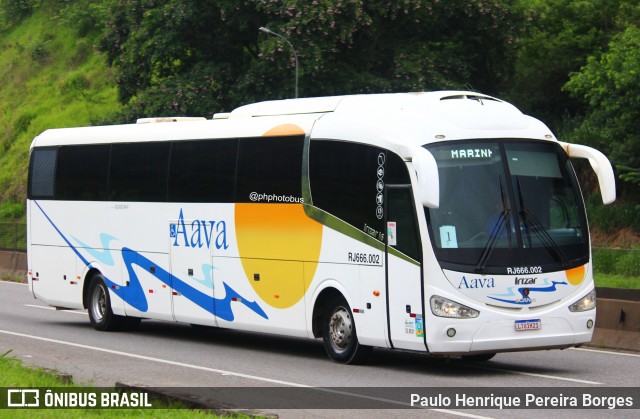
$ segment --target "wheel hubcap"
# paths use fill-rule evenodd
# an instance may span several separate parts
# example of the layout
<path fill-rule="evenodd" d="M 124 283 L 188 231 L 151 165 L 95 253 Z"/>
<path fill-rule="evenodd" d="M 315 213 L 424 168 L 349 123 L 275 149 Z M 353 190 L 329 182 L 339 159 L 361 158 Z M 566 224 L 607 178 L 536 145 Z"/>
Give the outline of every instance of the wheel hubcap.
<path fill-rule="evenodd" d="M 106 294 L 104 288 L 99 284 L 95 289 L 93 295 L 92 301 L 93 301 L 92 307 L 92 311 L 95 319 L 99 321 L 103 319 L 106 308 Z"/>
<path fill-rule="evenodd" d="M 346 349 L 350 342 L 352 334 L 352 320 L 348 311 L 343 307 L 338 307 L 331 317 L 329 324 L 329 330 L 332 344 L 337 350 L 342 351 Z"/>

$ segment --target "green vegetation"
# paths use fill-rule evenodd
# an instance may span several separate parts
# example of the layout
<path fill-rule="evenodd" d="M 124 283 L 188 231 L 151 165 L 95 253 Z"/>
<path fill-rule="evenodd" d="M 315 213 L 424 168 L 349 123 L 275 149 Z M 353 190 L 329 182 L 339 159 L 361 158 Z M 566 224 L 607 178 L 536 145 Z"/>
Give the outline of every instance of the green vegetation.
<path fill-rule="evenodd" d="M 114 417 L 134 418 L 143 417 L 154 418 L 158 417 L 165 418 L 209 418 L 218 417 L 199 410 L 187 409 L 175 402 L 168 402 L 152 401 L 155 408 L 141 409 L 29 409 L 14 409 L 3 411 L 12 418 L 31 418 L 35 417 L 58 418 Z M 9 356 L 10 352 L 0 355 L 0 387 L 47 388 L 77 388 L 81 386 L 57 375 L 43 370 L 24 367 L 21 362 L 14 357 Z M 242 417 L 234 415 L 230 417 Z"/>
<path fill-rule="evenodd" d="M 27 242 L 27 233 L 26 224 L 16 222 L 8 223 L 0 222 L 0 249 L 7 250 L 12 250 L 25 251 Z"/>
<path fill-rule="evenodd" d="M 107 115 L 117 112 L 120 107 L 117 101 L 117 92 L 111 71 L 105 64 L 104 57 L 92 48 L 96 41 L 96 34 L 79 37 L 76 29 L 64 23 L 53 7 L 35 7 L 36 1 L 0 1 L 0 11 L 4 12 L 1 26 L 0 39 L 0 220 L 23 220 L 29 150 L 32 139 L 41 132 L 50 128 L 87 125 L 105 119 Z M 7 9 L 19 5 L 34 4 L 32 12 L 23 14 L 17 12 L 7 13 Z M 7 18 L 11 16 L 20 16 L 20 24 L 8 27 Z"/>
<path fill-rule="evenodd" d="M 621 275 L 596 273 L 594 276 L 595 287 L 606 288 L 636 289 L 640 289 L 640 277 L 630 277 Z"/>
<path fill-rule="evenodd" d="M 613 220 L 638 232 L 640 223 L 627 209 L 640 207 L 640 128 L 636 122 L 640 113 L 640 52 L 640 4 L 634 0 L 493 0 L 431 2 L 408 0 L 401 2 L 373 1 L 248 1 L 222 0 L 143 2 L 135 0 L 0 0 L 0 220 L 23 219 L 29 142 L 41 131 L 54 127 L 129 122 L 144 116 L 209 116 L 253 101 L 292 97 L 293 56 L 282 40 L 257 30 L 263 25 L 289 38 L 300 56 L 300 96 L 469 88 L 505 98 L 545 122 L 564 139 L 593 146 L 608 154 L 618 171 L 620 204 L 613 205 L 606 216 L 592 218 L 592 225 L 608 231 Z M 587 182 L 584 189 L 587 196 L 597 193 L 597 183 Z"/>
<path fill-rule="evenodd" d="M 626 250 L 601 248 L 593 250 L 593 256 L 596 274 L 616 275 L 621 277 L 632 278 L 640 282 L 640 247 L 635 247 L 634 249 Z"/>
<path fill-rule="evenodd" d="M 257 30 L 262 25 L 289 38 L 300 57 L 300 97 L 361 93 L 469 88 L 510 100 L 525 112 L 546 121 L 562 140 L 595 146 L 609 156 L 618 173 L 618 202 L 605 208 L 601 203 L 588 164 L 577 163 L 592 228 L 609 235 L 628 229 L 636 239 L 640 233 L 640 106 L 640 4 L 635 0 L 496 0 L 402 1 L 312 1 L 221 0 L 142 2 L 135 0 L 0 0 L 0 220 L 24 220 L 29 144 L 36 135 L 48 128 L 129 122 L 144 116 L 208 116 L 254 101 L 292 97 L 294 61 L 290 49 L 280 39 Z M 607 243 L 627 247 L 640 242 Z"/>
<path fill-rule="evenodd" d="M 0 273 L 0 280 L 9 282 L 24 283 L 26 284 L 27 282 L 26 276 L 22 275 L 19 275 L 11 273 Z"/>

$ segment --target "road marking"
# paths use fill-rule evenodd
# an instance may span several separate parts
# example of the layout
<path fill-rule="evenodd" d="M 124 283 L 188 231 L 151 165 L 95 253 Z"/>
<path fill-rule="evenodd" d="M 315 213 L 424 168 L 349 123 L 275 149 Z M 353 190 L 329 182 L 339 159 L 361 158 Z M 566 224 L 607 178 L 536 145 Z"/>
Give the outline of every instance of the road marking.
<path fill-rule="evenodd" d="M 566 381 L 584 384 L 597 385 L 604 385 L 603 383 L 585 380 L 576 379 L 567 377 L 554 376 L 545 374 L 531 373 L 522 371 L 505 369 L 479 365 L 469 363 L 464 366 L 469 366 L 474 368 L 487 370 L 492 371 L 496 371 L 521 375 L 533 377 L 551 379 L 555 380 Z"/>
<path fill-rule="evenodd" d="M 0 333 L 31 339 L 63 345 L 100 352 L 153 362 L 215 373 L 269 383 L 294 387 L 315 389 L 319 391 L 385 402 L 401 406 L 406 407 L 408 403 L 395 400 L 391 400 L 342 391 L 324 388 L 318 388 L 313 386 L 297 383 L 235 372 L 191 364 L 151 357 L 120 351 L 102 348 L 49 338 L 4 330 L 0 329 Z M 489 419 L 489 417 L 470 414 L 453 410 L 443 409 L 428 409 L 437 412 L 458 416 L 479 419 Z"/>
<path fill-rule="evenodd" d="M 36 305 L 28 304 L 24 304 L 24 306 L 34 308 L 50 310 L 60 312 L 64 312 L 71 313 L 75 314 L 88 315 L 88 313 L 84 311 L 78 311 L 74 309 L 56 309 L 55 307 Z"/>
<path fill-rule="evenodd" d="M 597 385 L 603 385 L 603 383 L 593 381 L 577 379 L 566 377 L 562 377 L 514 370 L 497 368 L 489 366 L 485 366 L 468 363 L 467 365 L 474 368 L 495 371 L 540 378 L 573 382 L 582 384 Z M 574 348 L 577 350 L 582 350 L 594 352 L 599 352 L 609 354 L 635 356 L 640 357 L 640 355 L 630 354 L 625 354 L 613 352 L 590 350 L 591 349 Z M 56 310 L 56 308 L 36 305 L 25 304 L 25 306 L 43 309 Z M 233 375 L 238 376 L 236 373 L 219 370 L 215 370 L 220 372 L 223 375 Z M 278 382 L 287 385 L 307 387 L 309 386 L 283 382 Z M 85 315 L 88 313 L 76 311 L 62 310 L 72 313 Z M 262 377 L 243 376 L 241 377 L 262 380 Z M 95 349 L 108 352 L 109 350 L 98 348 Z M 179 364 L 182 366 L 192 365 L 190 364 Z M 141 358 L 144 359 L 153 359 L 151 358 Z M 191 366 L 195 368 L 199 366 Z M 265 378 L 264 380 L 270 380 Z"/>
<path fill-rule="evenodd" d="M 24 285 L 28 286 L 28 284 L 27 283 L 23 283 L 12 281 L 0 280 L 0 282 L 8 284 Z"/>
<path fill-rule="evenodd" d="M 158 358 L 151 357 L 120 351 L 86 345 L 38 336 L 31 335 L 15 332 L 0 329 L 0 333 L 53 343 L 75 347 L 83 349 L 87 349 L 110 354 L 148 361 L 183 367 L 222 374 L 232 375 L 232 376 L 251 379 L 271 383 L 299 387 L 312 387 L 305 385 L 262 377 L 228 371 L 190 364 Z"/>
<path fill-rule="evenodd" d="M 630 356 L 631 357 L 640 357 L 640 354 L 634 353 L 620 352 L 616 352 L 607 350 L 583 348 L 569 348 L 569 349 L 578 351 L 582 351 L 598 353 L 606 354 L 611 355 Z"/>

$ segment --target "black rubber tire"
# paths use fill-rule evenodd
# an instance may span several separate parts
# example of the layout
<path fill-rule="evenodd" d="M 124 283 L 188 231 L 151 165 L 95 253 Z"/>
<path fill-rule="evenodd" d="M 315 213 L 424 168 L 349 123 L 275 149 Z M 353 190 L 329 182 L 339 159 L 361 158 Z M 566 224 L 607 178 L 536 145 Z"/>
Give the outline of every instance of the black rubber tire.
<path fill-rule="evenodd" d="M 353 314 L 348 304 L 342 295 L 336 295 L 329 300 L 326 304 L 322 322 L 323 336 L 324 347 L 329 358 L 336 362 L 346 364 L 355 364 L 364 362 L 370 353 L 372 348 L 371 347 L 362 345 L 358 342 L 355 323 L 353 319 Z"/>
<path fill-rule="evenodd" d="M 102 275 L 99 273 L 92 278 L 89 288 L 87 303 L 90 322 L 94 329 L 101 331 L 111 331 L 122 330 L 126 321 L 124 316 L 118 316 L 113 313 L 111 306 L 109 291 Z"/>

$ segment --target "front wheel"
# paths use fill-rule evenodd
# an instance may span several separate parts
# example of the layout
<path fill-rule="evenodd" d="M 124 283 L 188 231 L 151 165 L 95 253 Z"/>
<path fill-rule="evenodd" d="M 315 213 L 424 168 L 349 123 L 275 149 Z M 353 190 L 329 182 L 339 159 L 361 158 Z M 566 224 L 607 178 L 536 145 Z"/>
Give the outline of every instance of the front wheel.
<path fill-rule="evenodd" d="M 89 290 L 88 311 L 91 324 L 96 330 L 103 331 L 121 330 L 125 323 L 125 317 L 114 315 L 111 306 L 109 292 L 102 274 L 96 274 L 92 279 Z"/>
<path fill-rule="evenodd" d="M 343 296 L 337 295 L 329 300 L 326 306 L 323 318 L 323 340 L 325 349 L 329 357 L 333 360 L 340 363 L 350 364 L 363 362 L 371 351 L 371 347 L 361 345 L 358 341 L 357 337 L 355 324 L 351 310 Z"/>

